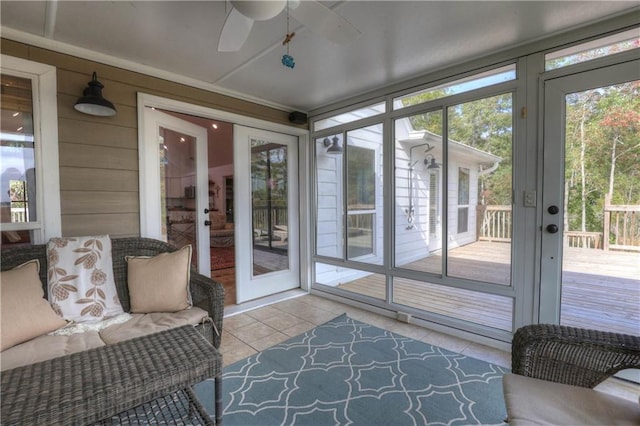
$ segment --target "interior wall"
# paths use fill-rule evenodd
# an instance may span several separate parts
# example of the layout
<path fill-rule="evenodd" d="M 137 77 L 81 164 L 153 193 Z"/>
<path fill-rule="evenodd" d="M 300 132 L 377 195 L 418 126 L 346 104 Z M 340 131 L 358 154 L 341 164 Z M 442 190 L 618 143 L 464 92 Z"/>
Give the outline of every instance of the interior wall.
<path fill-rule="evenodd" d="M 109 234 L 113 237 L 140 236 L 139 220 L 138 153 L 137 93 L 142 92 L 206 107 L 282 124 L 290 125 L 287 112 L 246 101 L 99 63 L 1 38 L 0 51 L 4 54 L 57 67 L 57 87 L 62 236 L 71 236 Z M 115 117 L 99 117 L 87 115 L 77 111 L 72 107 L 87 85 L 94 70 L 104 87 L 103 96 L 114 104 L 118 112 Z"/>

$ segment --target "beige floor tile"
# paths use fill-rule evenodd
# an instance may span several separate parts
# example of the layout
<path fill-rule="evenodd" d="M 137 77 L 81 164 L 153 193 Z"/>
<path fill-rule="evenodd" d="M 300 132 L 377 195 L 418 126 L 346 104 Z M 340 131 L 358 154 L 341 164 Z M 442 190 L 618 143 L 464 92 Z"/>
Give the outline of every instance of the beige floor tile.
<path fill-rule="evenodd" d="M 251 346 L 258 351 L 262 351 L 287 340 L 291 337 L 281 332 L 277 332 L 272 334 L 261 339 L 259 339 L 252 343 Z"/>
<path fill-rule="evenodd" d="M 470 343 L 461 353 L 468 356 L 505 367 L 510 369 L 511 363 L 511 353 L 499 349 L 476 343 Z"/>
<path fill-rule="evenodd" d="M 252 355 L 258 352 L 255 349 L 248 345 L 245 344 L 240 347 L 236 348 L 234 351 L 226 352 L 222 354 L 223 360 L 223 367 L 230 365 L 236 362 Z"/>
<path fill-rule="evenodd" d="M 282 330 L 293 327 L 302 320 L 298 317 L 282 311 L 277 310 L 276 309 L 277 313 L 269 317 L 263 319 L 262 322 L 277 330 Z"/>
<path fill-rule="evenodd" d="M 294 337 L 306 332 L 316 327 L 316 325 L 307 321 L 303 321 L 298 323 L 291 327 L 282 330 L 282 332 L 290 337 Z"/>
<path fill-rule="evenodd" d="M 223 328 L 231 331 L 245 326 L 249 324 L 256 323 L 259 321 L 245 313 L 229 317 L 223 318 Z"/>
<path fill-rule="evenodd" d="M 278 331 L 269 326 L 260 322 L 256 322 L 236 329 L 232 331 L 233 335 L 247 344 L 252 345 L 254 342 L 277 332 Z"/>
<path fill-rule="evenodd" d="M 470 343 L 469 341 L 456 337 L 444 334 L 436 331 L 431 332 L 419 340 L 423 341 L 432 345 L 436 346 L 455 352 L 462 352 Z"/>
<path fill-rule="evenodd" d="M 246 316 L 247 315 L 259 321 L 263 321 L 269 318 L 282 313 L 282 311 L 273 306 L 267 306 L 261 308 L 246 312 Z"/>

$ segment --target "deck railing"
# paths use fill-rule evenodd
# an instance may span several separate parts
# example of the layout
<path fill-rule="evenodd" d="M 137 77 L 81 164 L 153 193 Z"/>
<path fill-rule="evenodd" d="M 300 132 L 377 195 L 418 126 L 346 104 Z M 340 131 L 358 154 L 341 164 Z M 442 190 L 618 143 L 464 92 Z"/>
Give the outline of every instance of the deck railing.
<path fill-rule="evenodd" d="M 612 205 L 607 202 L 604 208 L 604 232 L 592 232 L 568 231 L 564 233 L 565 242 L 571 247 L 611 250 L 640 251 L 640 205 Z M 511 241 L 512 235 L 512 210 L 510 205 L 478 205 L 477 210 L 477 241 Z"/>
<path fill-rule="evenodd" d="M 640 251 L 640 205 L 614 205 L 610 204 L 610 198 L 608 194 L 605 199 L 604 216 L 604 250 L 611 250 Z"/>
<path fill-rule="evenodd" d="M 511 241 L 512 235 L 512 210 L 510 205 L 477 205 L 477 240 L 484 241 L 501 241 L 506 242 Z"/>

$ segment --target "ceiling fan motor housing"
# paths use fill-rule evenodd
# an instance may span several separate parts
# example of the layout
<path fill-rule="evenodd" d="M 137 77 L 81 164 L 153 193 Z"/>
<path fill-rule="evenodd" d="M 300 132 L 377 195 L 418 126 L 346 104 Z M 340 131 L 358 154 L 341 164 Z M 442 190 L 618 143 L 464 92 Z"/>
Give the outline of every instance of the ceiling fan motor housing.
<path fill-rule="evenodd" d="M 286 7 L 286 0 L 275 0 L 273 1 L 231 1 L 232 6 L 239 11 L 243 15 L 257 21 L 262 21 L 270 19 L 278 15 Z"/>

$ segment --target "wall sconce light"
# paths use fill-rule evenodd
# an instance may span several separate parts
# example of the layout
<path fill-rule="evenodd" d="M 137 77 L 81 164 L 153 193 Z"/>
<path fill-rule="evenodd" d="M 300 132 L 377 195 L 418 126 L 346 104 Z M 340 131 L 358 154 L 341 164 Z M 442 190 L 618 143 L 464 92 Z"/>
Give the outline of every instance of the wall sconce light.
<path fill-rule="evenodd" d="M 323 140 L 323 145 L 328 148 L 326 152 L 329 154 L 339 154 L 343 152 L 343 148 L 338 137 L 334 136 L 331 142 L 328 137 Z"/>
<path fill-rule="evenodd" d="M 424 160 L 424 164 L 427 165 L 427 169 L 439 169 L 440 165 L 436 163 L 436 159 L 435 158 L 432 154 L 428 154 L 425 158 Z"/>
<path fill-rule="evenodd" d="M 113 104 L 109 101 L 103 98 L 102 93 L 103 85 L 98 81 L 96 72 L 93 72 L 92 81 L 88 82 L 88 87 L 84 89 L 83 96 L 78 99 L 74 106 L 75 109 L 86 114 L 97 116 L 114 116 L 117 112 Z"/>

